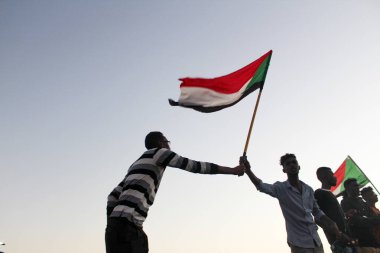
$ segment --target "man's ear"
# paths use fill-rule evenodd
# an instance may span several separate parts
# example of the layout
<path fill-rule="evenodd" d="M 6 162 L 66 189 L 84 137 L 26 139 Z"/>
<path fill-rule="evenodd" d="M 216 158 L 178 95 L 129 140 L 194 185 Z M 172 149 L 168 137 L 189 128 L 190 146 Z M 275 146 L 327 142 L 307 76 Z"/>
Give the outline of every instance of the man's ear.
<path fill-rule="evenodd" d="M 286 173 L 284 168 L 283 170 L 282 168 L 283 173 Z"/>
<path fill-rule="evenodd" d="M 298 165 L 299 170 L 301 170 L 301 166 Z"/>

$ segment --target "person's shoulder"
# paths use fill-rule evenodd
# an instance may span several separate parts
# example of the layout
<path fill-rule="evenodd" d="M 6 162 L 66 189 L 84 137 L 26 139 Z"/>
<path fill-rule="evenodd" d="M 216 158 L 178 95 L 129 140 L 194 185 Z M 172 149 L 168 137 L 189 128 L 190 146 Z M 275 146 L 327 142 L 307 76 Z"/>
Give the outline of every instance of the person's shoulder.
<path fill-rule="evenodd" d="M 314 192 L 314 196 L 317 198 L 325 198 L 330 196 L 331 195 L 333 194 L 329 191 L 325 189 L 318 188 L 318 190 L 317 188 Z"/>
<path fill-rule="evenodd" d="M 305 187 L 313 191 L 314 191 L 312 187 L 306 183 L 300 180 L 301 184 Z"/>
<path fill-rule="evenodd" d="M 324 191 L 320 188 L 319 188 L 315 190 L 314 193 L 315 195 L 319 195 L 324 194 Z"/>
<path fill-rule="evenodd" d="M 171 158 L 177 155 L 178 154 L 170 149 L 166 148 L 157 148 L 154 154 L 154 156 L 158 158 L 158 159 L 163 158 L 171 157 Z"/>
<path fill-rule="evenodd" d="M 139 159 L 147 158 L 154 159 L 158 159 L 163 156 L 167 156 L 167 155 L 172 152 L 169 149 L 165 148 L 153 148 L 145 151 Z"/>
<path fill-rule="evenodd" d="M 319 188 L 315 190 L 316 194 L 318 191 L 318 193 L 325 194 L 332 194 L 332 192 L 330 190 L 321 188 Z"/>
<path fill-rule="evenodd" d="M 306 190 L 307 188 L 307 190 L 310 194 L 314 195 L 314 193 L 315 193 L 313 188 L 309 185 L 305 183 L 302 181 L 301 182 L 301 183 Z"/>
<path fill-rule="evenodd" d="M 289 185 L 288 181 L 276 181 L 276 182 L 272 184 L 276 187 L 287 187 Z"/>

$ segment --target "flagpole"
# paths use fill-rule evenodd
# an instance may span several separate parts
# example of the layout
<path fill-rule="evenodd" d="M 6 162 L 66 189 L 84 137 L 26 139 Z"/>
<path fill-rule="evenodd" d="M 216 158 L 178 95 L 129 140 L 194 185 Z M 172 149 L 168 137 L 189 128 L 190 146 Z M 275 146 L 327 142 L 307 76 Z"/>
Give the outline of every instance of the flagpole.
<path fill-rule="evenodd" d="M 378 194 L 379 196 L 380 194 L 380 193 L 375 186 L 371 181 L 369 178 L 360 168 L 350 156 L 348 154 L 348 157 L 356 166 L 367 179 L 368 181 L 374 188 Z"/>
<path fill-rule="evenodd" d="M 247 151 L 250 138 L 253 126 L 257 111 L 258 106 L 260 101 L 262 90 L 262 86 L 259 91 L 256 103 L 252 117 L 250 124 L 250 125 L 247 137 L 243 154 L 243 156 L 246 156 L 246 153 Z"/>
<path fill-rule="evenodd" d="M 247 151 L 253 126 L 256 115 L 256 114 L 260 100 L 263 88 L 270 62 L 272 54 L 272 50 L 269 51 L 268 59 L 268 63 L 265 69 L 263 78 L 258 95 L 256 102 L 256 103 L 252 117 L 248 133 L 244 149 L 243 156 L 246 156 Z"/>

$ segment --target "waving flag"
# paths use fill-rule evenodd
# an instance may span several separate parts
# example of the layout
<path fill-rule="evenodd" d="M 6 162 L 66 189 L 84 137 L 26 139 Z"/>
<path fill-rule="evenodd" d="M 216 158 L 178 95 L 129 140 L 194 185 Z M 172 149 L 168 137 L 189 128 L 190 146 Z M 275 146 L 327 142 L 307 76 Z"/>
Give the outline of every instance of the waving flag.
<path fill-rule="evenodd" d="M 233 105 L 258 88 L 262 89 L 264 84 L 272 53 L 272 50 L 271 50 L 252 63 L 230 74 L 223 76 L 209 79 L 205 78 L 182 78 L 178 80 L 182 81 L 180 87 L 181 93 L 178 102 L 168 99 L 171 106 L 180 106 L 194 109 L 201 112 L 214 112 Z"/>
<path fill-rule="evenodd" d="M 333 175 L 337 178 L 337 185 L 331 188 L 331 192 L 333 192 L 333 194 L 337 196 L 343 193 L 344 189 L 344 181 L 349 178 L 355 178 L 360 187 L 362 187 L 369 183 L 370 181 L 362 171 L 352 159 L 349 155 Z"/>

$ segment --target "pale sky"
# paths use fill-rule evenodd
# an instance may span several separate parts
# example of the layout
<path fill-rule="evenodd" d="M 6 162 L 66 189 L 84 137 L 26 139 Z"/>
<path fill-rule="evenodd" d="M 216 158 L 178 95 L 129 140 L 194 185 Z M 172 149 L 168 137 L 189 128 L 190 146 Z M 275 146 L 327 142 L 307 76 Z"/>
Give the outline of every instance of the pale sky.
<path fill-rule="evenodd" d="M 320 187 L 314 172 L 321 166 L 330 166 L 334 171 L 349 154 L 379 189 L 378 154 L 380 147 L 380 14 L 379 1 L 154 1 L 16 1 L 0 0 L 0 7 L 0 241 L 7 243 L 0 250 L 6 253 L 105 253 L 104 234 L 106 223 L 106 197 L 127 172 L 128 166 L 144 152 L 143 142 L 146 134 L 153 130 L 162 131 L 171 142 L 173 151 L 190 158 L 235 167 L 242 152 L 257 93 L 252 94 L 233 107 L 211 114 L 207 114 L 168 105 L 167 98 L 179 99 L 179 77 L 214 77 L 227 74 L 246 65 L 272 49 L 273 54 L 248 151 L 248 157 L 257 176 L 269 183 L 287 179 L 278 162 L 281 155 L 289 152 L 296 154 L 301 166 L 300 178 L 315 189 Z M 284 222 L 277 200 L 257 191 L 247 177 L 193 174 L 168 167 L 143 228 L 149 237 L 150 253 L 183 253 L 204 252 L 211 253 L 288 252 Z M 321 228 L 318 233 L 324 242 L 325 252 L 330 250 Z"/>

